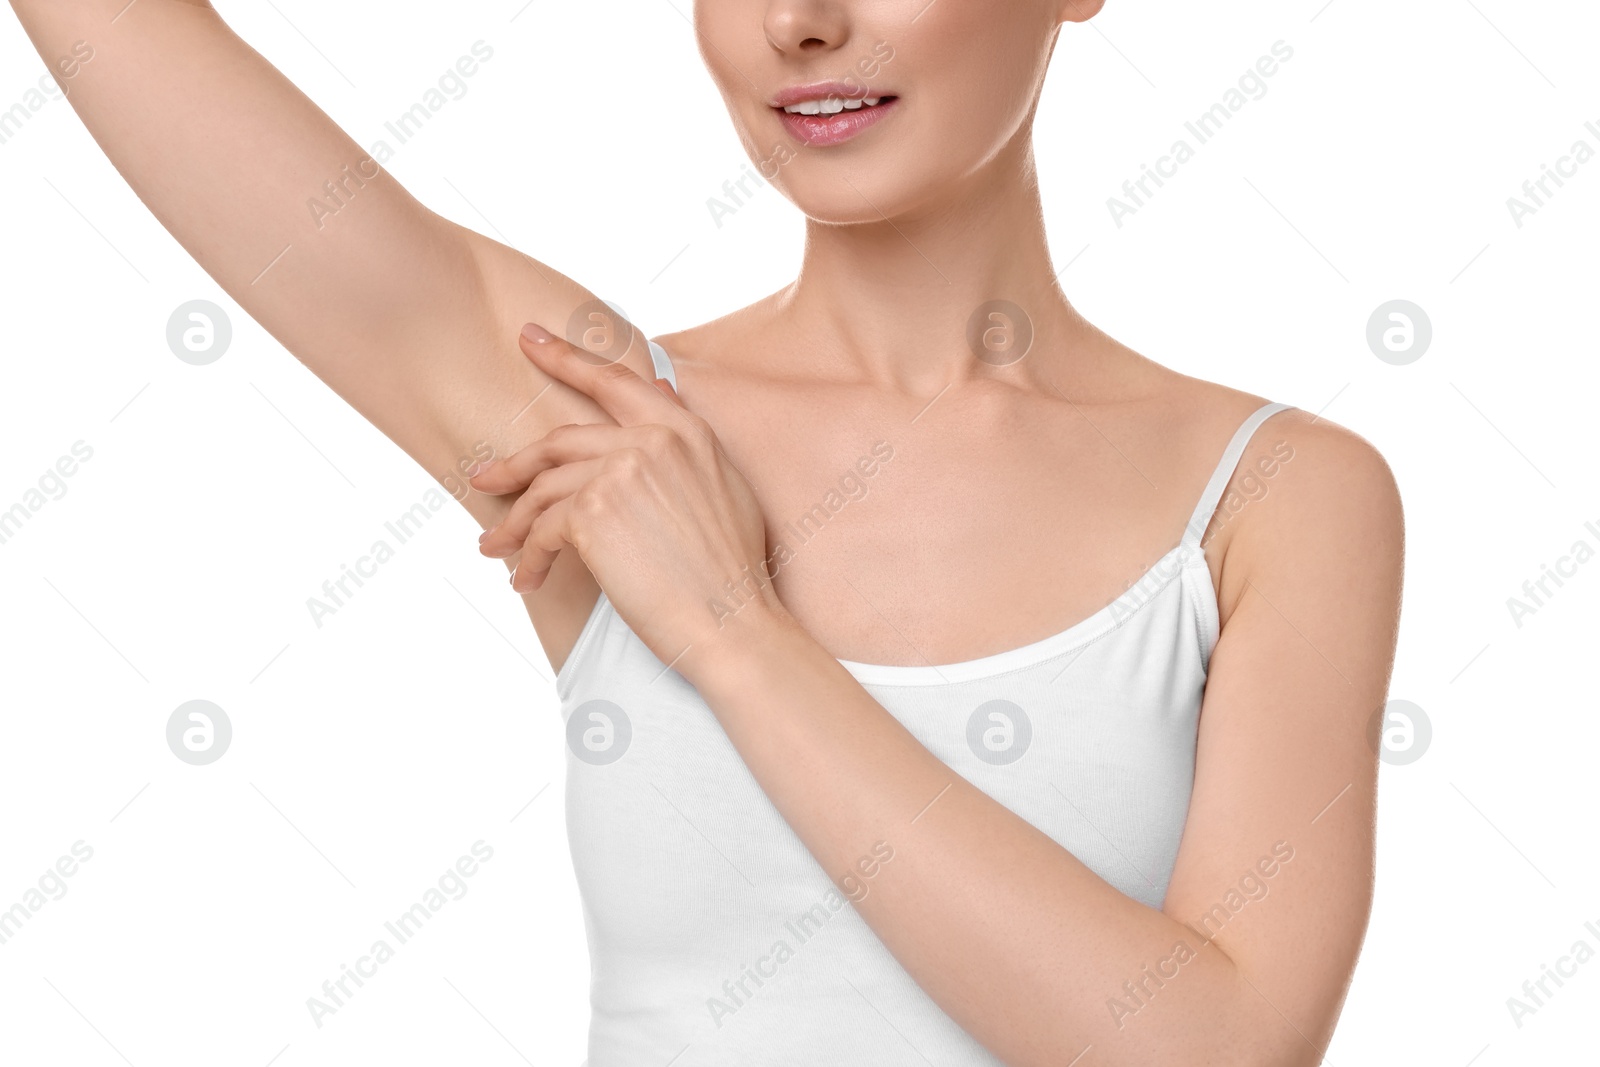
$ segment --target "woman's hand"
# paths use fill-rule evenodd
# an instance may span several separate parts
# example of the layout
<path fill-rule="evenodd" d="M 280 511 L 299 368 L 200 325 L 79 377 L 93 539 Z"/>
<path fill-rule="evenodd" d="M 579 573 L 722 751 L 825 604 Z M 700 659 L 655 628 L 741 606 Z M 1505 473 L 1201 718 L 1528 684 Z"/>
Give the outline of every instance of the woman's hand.
<path fill-rule="evenodd" d="M 560 550 L 572 544 L 622 618 L 663 663 L 671 664 L 692 647 L 705 646 L 727 633 L 730 618 L 784 614 L 767 577 L 765 524 L 747 481 L 723 453 L 708 422 L 686 409 L 665 380 L 653 386 L 621 362 L 601 362 L 532 323 L 523 329 L 522 349 L 539 369 L 592 398 L 617 424 L 562 425 L 512 456 L 474 468 L 469 481 L 478 490 L 498 496 L 525 490 L 504 520 L 480 537 L 480 552 L 498 559 L 522 552 L 510 584 L 521 594 L 540 587 Z"/>

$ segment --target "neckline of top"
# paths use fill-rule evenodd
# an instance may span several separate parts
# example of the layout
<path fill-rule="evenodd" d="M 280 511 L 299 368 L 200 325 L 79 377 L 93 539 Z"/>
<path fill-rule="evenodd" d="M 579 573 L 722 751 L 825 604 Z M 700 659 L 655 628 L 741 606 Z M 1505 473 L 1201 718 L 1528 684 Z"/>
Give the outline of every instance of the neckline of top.
<path fill-rule="evenodd" d="M 1121 595 L 1088 616 L 1047 637 L 996 653 L 947 664 L 879 664 L 841 659 L 837 661 L 862 684 L 897 685 L 928 685 L 955 684 L 984 679 L 1035 666 L 1086 646 L 1126 624 L 1189 566 L 1199 561 L 1208 592 L 1211 588 L 1211 577 L 1203 555 L 1187 539 L 1179 543 L 1139 575 Z"/>

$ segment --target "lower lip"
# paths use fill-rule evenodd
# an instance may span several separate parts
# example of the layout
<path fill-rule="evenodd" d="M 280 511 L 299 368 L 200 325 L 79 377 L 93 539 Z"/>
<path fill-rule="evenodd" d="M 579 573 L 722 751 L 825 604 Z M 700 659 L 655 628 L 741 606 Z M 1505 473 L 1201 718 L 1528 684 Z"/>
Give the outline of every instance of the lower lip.
<path fill-rule="evenodd" d="M 871 107 L 842 111 L 833 115 L 799 115 L 778 109 L 778 115 L 794 138 L 804 144 L 821 147 L 841 144 L 854 138 L 882 120 L 899 101 L 895 98 Z"/>

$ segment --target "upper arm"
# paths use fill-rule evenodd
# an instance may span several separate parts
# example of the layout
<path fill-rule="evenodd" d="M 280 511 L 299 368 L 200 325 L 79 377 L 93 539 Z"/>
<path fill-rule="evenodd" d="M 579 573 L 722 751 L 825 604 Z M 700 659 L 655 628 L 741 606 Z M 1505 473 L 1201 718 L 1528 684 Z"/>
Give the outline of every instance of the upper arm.
<path fill-rule="evenodd" d="M 462 466 L 489 451 L 504 456 L 557 424 L 606 418 L 587 398 L 547 378 L 523 357 L 515 339 L 522 321 L 541 321 L 557 333 L 593 294 L 548 267 L 440 217 L 420 204 L 305 95 L 227 27 L 209 4 L 166 0 L 13 0 L 13 6 L 47 65 L 77 51 L 67 97 L 107 156 L 153 214 L 230 296 L 312 371 L 437 478 L 459 477 Z M 509 503 L 475 494 L 463 502 L 479 521 L 495 520 Z M 649 355 L 642 341 L 626 360 L 644 373 Z"/>
<path fill-rule="evenodd" d="M 1325 1049 L 1346 993 L 1368 922 L 1373 886 L 1377 753 L 1368 740 L 1368 722 L 1385 701 L 1397 633 L 1403 547 L 1401 504 L 1391 472 L 1379 454 L 1358 436 L 1300 412 L 1285 412 L 1265 425 L 1295 448 L 1266 493 L 1246 506 L 1226 547 L 1220 595 L 1224 623 L 1212 657 L 1201 716 L 1194 791 L 1182 845 L 1163 911 L 1208 937 L 1234 961 L 1268 1037 L 1297 1062 L 1320 1063 L 1308 1042 Z"/>

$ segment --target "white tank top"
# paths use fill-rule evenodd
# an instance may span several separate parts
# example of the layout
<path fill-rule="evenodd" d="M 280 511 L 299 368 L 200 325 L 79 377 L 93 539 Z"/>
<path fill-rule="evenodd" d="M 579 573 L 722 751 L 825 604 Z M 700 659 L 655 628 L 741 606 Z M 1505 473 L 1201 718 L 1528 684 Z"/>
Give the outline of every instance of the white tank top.
<path fill-rule="evenodd" d="M 602 594 L 556 680 L 568 741 L 566 805 L 570 845 L 583 904 L 592 969 L 588 1067 L 793 1065 L 797 1067 L 1000 1066 L 1000 1062 L 940 1010 L 890 954 L 775 809 L 695 689 L 648 650 Z M 1244 420 L 1222 456 L 1179 542 L 1119 599 L 1057 635 L 1000 654 L 939 666 L 892 666 L 840 661 L 877 701 L 946 765 L 1045 833 L 1121 892 L 1154 908 L 1162 905 L 1185 823 L 1193 780 L 1198 718 L 1210 655 L 1218 636 L 1218 608 L 1200 540 L 1250 438 L 1263 421 L 1287 405 L 1269 403 Z M 651 342 L 657 375 L 677 384 L 665 351 Z M 892 842 L 876 859 L 892 864 Z"/>

